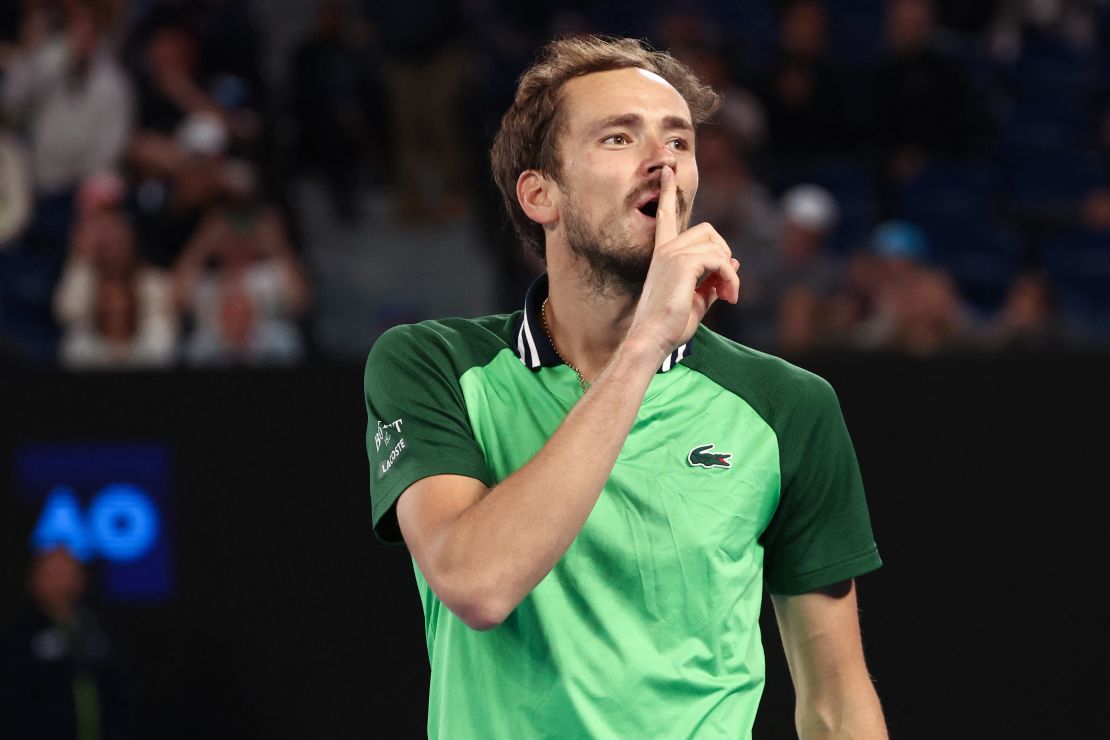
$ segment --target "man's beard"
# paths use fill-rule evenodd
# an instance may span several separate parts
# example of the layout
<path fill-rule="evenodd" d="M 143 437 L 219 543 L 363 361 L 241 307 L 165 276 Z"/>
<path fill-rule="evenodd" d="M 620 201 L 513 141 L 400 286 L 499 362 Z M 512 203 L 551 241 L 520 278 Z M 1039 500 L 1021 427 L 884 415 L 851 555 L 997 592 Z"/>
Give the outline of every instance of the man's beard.
<path fill-rule="evenodd" d="M 638 188 L 627 197 L 621 210 L 612 212 L 601 220 L 601 226 L 595 228 L 582 217 L 583 210 L 573 201 L 573 194 L 565 190 L 567 205 L 563 212 L 565 235 L 570 251 L 581 259 L 587 276 L 602 296 L 628 295 L 637 298 L 641 293 L 654 255 L 655 239 L 654 230 L 637 245 L 628 227 L 628 213 L 643 195 L 650 192 L 658 192 L 660 183 L 656 180 Z M 680 191 L 676 193 L 679 210 L 679 231 L 684 230 L 689 212 L 684 193 Z"/>

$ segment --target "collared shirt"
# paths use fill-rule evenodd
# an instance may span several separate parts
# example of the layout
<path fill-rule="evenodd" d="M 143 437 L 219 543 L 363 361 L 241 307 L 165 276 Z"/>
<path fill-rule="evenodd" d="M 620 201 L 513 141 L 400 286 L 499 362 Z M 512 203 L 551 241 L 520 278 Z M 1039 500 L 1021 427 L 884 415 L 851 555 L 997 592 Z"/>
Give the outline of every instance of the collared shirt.
<path fill-rule="evenodd" d="M 431 674 L 427 733 L 433 738 L 510 738 L 749 737 L 765 678 L 758 622 L 764 589 L 783 594 L 805 593 L 867 572 L 880 566 L 856 459 L 835 395 L 825 380 L 776 358 L 742 347 L 700 326 L 692 344 L 652 378 L 627 438 L 590 515 L 562 558 L 501 624 L 490 631 L 473 631 L 444 605 L 414 561 L 417 588 L 422 601 Z M 364 375 L 374 532 L 386 542 L 401 542 L 394 506 L 406 489 L 425 477 L 447 474 L 470 477 L 493 489 L 488 496 L 513 495 L 496 487 L 532 460 L 583 396 L 575 372 L 560 362 L 543 334 L 538 312 L 546 287 L 534 285 L 525 309 L 509 315 L 425 322 L 393 328 L 375 342 Z M 573 492 L 555 486 L 540 493 L 553 511 Z"/>
<path fill-rule="evenodd" d="M 549 282 L 546 273 L 534 281 L 527 292 L 523 310 L 517 314 L 512 333 L 515 338 L 515 345 L 518 356 L 525 365 L 535 370 L 545 367 L 553 367 L 564 363 L 555 349 L 545 328 L 542 316 L 543 303 L 548 297 Z M 667 372 L 693 352 L 691 339 L 674 349 L 661 365 L 658 372 Z"/>

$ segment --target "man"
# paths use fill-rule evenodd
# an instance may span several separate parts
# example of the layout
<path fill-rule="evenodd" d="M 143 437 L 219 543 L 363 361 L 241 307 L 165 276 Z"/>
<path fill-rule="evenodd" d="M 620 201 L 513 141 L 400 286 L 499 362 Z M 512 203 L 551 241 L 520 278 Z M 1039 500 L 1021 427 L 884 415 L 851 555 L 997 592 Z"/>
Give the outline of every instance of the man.
<path fill-rule="evenodd" d="M 32 603 L 0 637 L 0 738 L 99 738 L 113 740 L 135 737 L 135 710 L 133 685 L 110 638 L 97 624 L 97 613 L 87 605 L 85 597 L 89 577 L 84 563 L 65 547 L 55 546 L 36 551 L 30 568 L 27 584 Z"/>
<path fill-rule="evenodd" d="M 530 289 L 523 312 L 471 320 L 454 319 L 394 328 L 379 339 L 367 359 L 366 388 L 373 516 L 378 537 L 409 546 L 423 603 L 431 668 L 429 736 L 457 738 L 749 737 L 765 674 L 758 622 L 764 580 L 773 597 L 798 696 L 797 724 L 802 737 L 886 737 L 880 708 L 864 664 L 852 577 L 879 567 L 856 462 L 833 392 L 823 380 L 779 360 L 729 342 L 698 324 L 718 297 L 735 304 L 739 296 L 738 261 L 708 223 L 685 229 L 697 185 L 694 128 L 712 113 L 718 97 L 669 55 L 645 50 L 637 41 L 578 38 L 553 42 L 523 78 L 492 149 L 493 170 L 521 239 L 544 254 L 549 271 Z"/>

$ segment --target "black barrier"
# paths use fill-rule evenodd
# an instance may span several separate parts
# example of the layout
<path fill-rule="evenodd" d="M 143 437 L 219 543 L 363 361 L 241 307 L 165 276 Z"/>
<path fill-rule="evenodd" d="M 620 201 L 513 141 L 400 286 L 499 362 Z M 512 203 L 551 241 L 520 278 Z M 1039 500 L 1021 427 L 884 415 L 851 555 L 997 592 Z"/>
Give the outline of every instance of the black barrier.
<path fill-rule="evenodd" d="M 406 552 L 378 544 L 370 533 L 360 368 L 318 368 L 304 371 L 72 375 L 53 372 L 8 371 L 0 379 L 0 532 L 4 533 L 0 617 L 8 625 L 23 601 L 27 545 L 38 516 L 17 493 L 17 460 L 28 445 L 67 443 L 163 445 L 171 451 L 174 592 L 161 602 L 100 602 L 105 627 L 118 643 L 137 697 L 141 737 L 364 738 L 390 726 L 390 737 L 421 736 L 428 675 L 423 623 Z M 1099 726 L 1101 679 L 1110 651 L 1101 596 L 1103 499 L 1110 491 L 1102 464 L 1110 445 L 1103 423 L 1110 411 L 1110 354 L 945 357 L 926 361 L 884 356 L 816 356 L 799 362 L 834 383 L 857 448 L 885 567 L 859 581 L 866 652 L 895 738 L 1084 737 Z M 759 739 L 792 736 L 792 696 L 771 613 L 764 610 L 769 680 L 755 734 Z"/>

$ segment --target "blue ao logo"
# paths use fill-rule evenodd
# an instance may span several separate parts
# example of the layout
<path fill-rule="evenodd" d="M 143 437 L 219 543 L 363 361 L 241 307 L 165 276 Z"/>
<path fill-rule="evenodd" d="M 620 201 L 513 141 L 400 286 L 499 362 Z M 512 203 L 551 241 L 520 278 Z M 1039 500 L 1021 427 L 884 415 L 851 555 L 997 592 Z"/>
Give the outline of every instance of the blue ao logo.
<path fill-rule="evenodd" d="M 62 545 L 68 548 L 78 559 L 87 560 L 96 555 L 113 562 L 134 562 L 146 556 L 157 542 L 161 526 L 159 511 L 144 490 L 130 483 L 115 483 L 104 487 L 91 498 L 87 510 L 83 511 L 76 492 L 68 486 L 57 486 L 49 493 L 31 539 L 32 544 L 39 549 Z"/>

